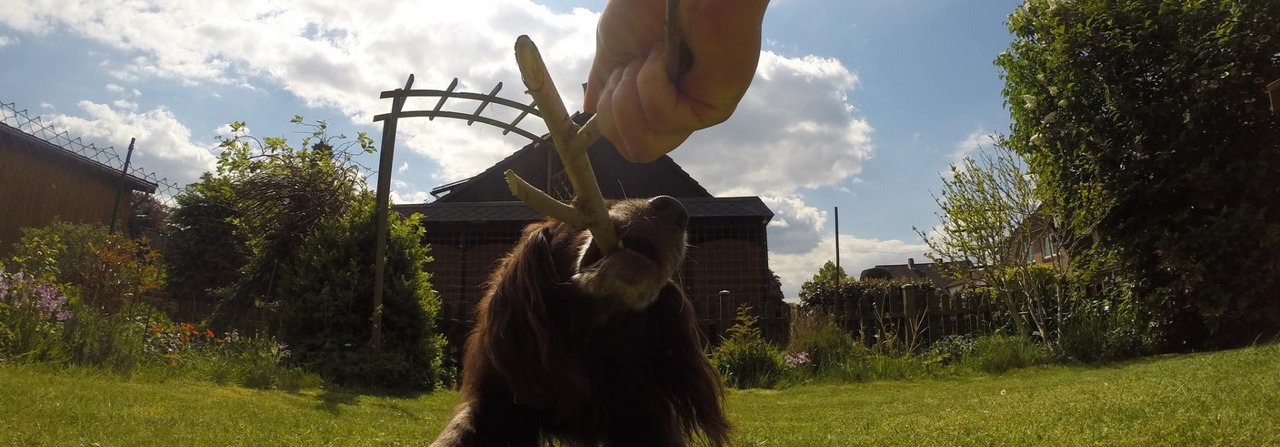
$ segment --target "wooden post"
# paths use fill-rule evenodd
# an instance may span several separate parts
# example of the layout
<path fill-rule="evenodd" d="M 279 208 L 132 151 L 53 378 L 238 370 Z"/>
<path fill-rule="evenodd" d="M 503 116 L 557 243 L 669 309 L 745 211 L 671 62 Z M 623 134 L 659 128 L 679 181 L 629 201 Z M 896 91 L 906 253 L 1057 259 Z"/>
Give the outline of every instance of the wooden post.
<path fill-rule="evenodd" d="M 393 99 L 391 115 L 384 121 L 376 194 L 375 249 L 375 275 L 373 305 L 371 320 L 371 337 L 368 345 L 375 351 L 380 350 L 381 343 L 382 303 L 384 284 L 386 240 L 391 175 L 393 168 L 393 156 L 398 115 L 404 106 L 405 96 L 398 96 Z M 414 81 L 414 77 L 411 73 L 401 94 L 410 90 Z"/>
<path fill-rule="evenodd" d="M 927 310 L 927 303 L 922 301 L 922 294 L 919 286 L 914 284 L 907 284 L 902 286 L 902 292 L 904 317 L 908 331 L 908 341 L 912 346 L 920 334 L 922 329 L 927 331 L 927 322 L 922 320 Z M 925 340 L 929 339 L 926 333 Z"/>
<path fill-rule="evenodd" d="M 121 170 L 121 175 L 112 210 L 109 227 L 109 232 L 114 234 L 115 223 L 116 223 L 120 199 L 126 186 L 128 171 L 131 161 L 131 156 L 134 150 L 136 138 L 131 138 L 124 164 Z"/>

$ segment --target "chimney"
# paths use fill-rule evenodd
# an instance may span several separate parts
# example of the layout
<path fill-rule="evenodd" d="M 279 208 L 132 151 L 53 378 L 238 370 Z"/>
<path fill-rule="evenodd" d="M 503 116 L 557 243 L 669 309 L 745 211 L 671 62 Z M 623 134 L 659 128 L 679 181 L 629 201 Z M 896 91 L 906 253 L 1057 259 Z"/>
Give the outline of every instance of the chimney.
<path fill-rule="evenodd" d="M 916 271 L 915 262 L 914 263 L 914 258 L 908 258 L 907 263 L 908 269 L 913 272 Z"/>

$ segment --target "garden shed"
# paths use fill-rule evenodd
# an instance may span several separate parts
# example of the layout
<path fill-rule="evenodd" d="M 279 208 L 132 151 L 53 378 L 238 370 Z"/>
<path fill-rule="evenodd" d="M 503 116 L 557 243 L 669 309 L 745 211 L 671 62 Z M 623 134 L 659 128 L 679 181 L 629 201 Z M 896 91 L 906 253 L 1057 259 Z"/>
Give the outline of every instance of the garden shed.
<path fill-rule="evenodd" d="M 54 131 L 36 119 L 28 118 L 25 111 L 18 112 L 12 104 L 0 104 L 0 178 L 0 217 L 0 257 L 7 257 L 13 244 L 19 240 L 22 228 L 46 226 L 56 220 L 80 223 L 94 222 L 109 225 L 114 215 L 119 226 L 130 217 L 130 200 L 133 190 L 153 194 L 158 184 L 132 174 L 122 177 L 121 168 L 113 165 L 124 164 L 112 148 L 98 148 Z"/>

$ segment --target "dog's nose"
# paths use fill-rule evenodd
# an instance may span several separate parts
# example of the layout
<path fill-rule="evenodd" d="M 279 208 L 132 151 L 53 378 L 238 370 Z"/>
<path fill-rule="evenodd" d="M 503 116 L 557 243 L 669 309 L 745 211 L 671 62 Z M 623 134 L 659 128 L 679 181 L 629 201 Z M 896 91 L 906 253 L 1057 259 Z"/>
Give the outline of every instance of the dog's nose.
<path fill-rule="evenodd" d="M 688 215 L 684 206 L 676 199 L 669 196 L 662 195 L 653 198 L 649 200 L 650 206 L 654 212 L 655 218 L 661 222 L 675 226 L 682 229 L 687 227 L 688 221 Z"/>

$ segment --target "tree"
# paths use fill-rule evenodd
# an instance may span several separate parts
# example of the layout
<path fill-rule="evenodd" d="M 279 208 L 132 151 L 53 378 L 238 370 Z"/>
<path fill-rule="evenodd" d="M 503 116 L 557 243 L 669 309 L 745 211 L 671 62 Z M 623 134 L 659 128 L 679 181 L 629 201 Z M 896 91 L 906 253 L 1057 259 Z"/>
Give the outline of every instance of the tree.
<path fill-rule="evenodd" d="M 246 243 L 249 255 L 228 295 L 220 305 L 216 319 L 232 325 L 246 324 L 242 320 L 255 320 L 262 325 L 281 306 L 278 279 L 282 267 L 296 255 L 304 239 L 326 220 L 346 214 L 357 201 L 368 174 L 354 159 L 357 155 L 375 151 L 372 141 L 363 131 L 352 141 L 344 135 L 328 135 L 326 122 L 307 123 L 298 115 L 291 122 L 309 129 L 299 148 L 295 148 L 283 137 L 253 138 L 244 122 L 230 123 L 231 135 L 220 139 L 216 177 L 224 180 L 230 190 L 230 205 L 235 214 L 230 220 Z"/>
<path fill-rule="evenodd" d="M 1042 277 L 1036 273 L 1026 255 L 1028 248 L 1046 236 L 1058 246 L 1072 237 L 1054 224 L 1052 217 L 1045 214 L 1036 195 L 1036 186 L 1016 154 L 998 142 L 993 147 L 980 150 L 976 157 L 968 157 L 950 167 L 950 175 L 942 177 L 943 189 L 935 201 L 939 207 L 940 231 L 934 234 L 915 229 L 930 249 L 928 255 L 946 275 L 958 278 L 981 278 L 1005 308 L 1019 334 L 1029 336 L 1031 331 L 1022 314 L 1027 313 L 1039 334 L 1050 343 L 1055 341 L 1049 322 L 1051 314 L 1061 310 L 1066 290 L 1059 287 L 1046 295 Z"/>
<path fill-rule="evenodd" d="M 281 336 L 292 348 L 297 362 L 336 383 L 348 386 L 371 386 L 387 388 L 431 389 L 442 382 L 441 354 L 445 338 L 435 333 L 434 326 L 440 303 L 429 283 L 429 276 L 423 269 L 424 264 L 431 261 L 427 248 L 422 242 L 421 216 L 389 216 L 383 332 L 385 340 L 379 350 L 367 345 L 371 329 L 374 252 L 374 201 L 371 194 L 363 193 L 347 214 L 327 219 L 306 237 L 296 256 L 283 266 L 280 278 L 280 293 L 286 300 L 281 309 Z"/>
<path fill-rule="evenodd" d="M 181 301 L 215 303 L 219 297 L 226 296 L 240 276 L 240 271 L 249 261 L 248 237 L 236 228 L 236 224 L 239 214 L 235 207 L 234 191 L 229 179 L 204 173 L 199 181 L 191 184 L 175 197 L 176 206 L 169 217 L 169 238 L 162 252 L 167 274 L 167 285 L 170 296 Z"/>
<path fill-rule="evenodd" d="M 826 262 L 812 278 L 811 281 L 818 282 L 824 281 L 827 282 L 835 282 L 848 277 L 842 267 L 838 267 L 830 260 Z"/>
<path fill-rule="evenodd" d="M 1030 0 L 1008 17 L 1008 26 L 1015 39 L 996 60 L 1006 82 L 1003 92 L 1014 122 L 1007 145 L 1025 158 L 1041 186 L 1045 204 L 1078 234 L 1097 232 L 1097 249 L 1115 254 L 1116 268 L 1135 279 L 1133 291 L 1163 335 L 1166 349 L 1236 346 L 1280 331 L 1280 300 L 1274 299 L 1280 283 L 1280 183 L 1280 119 L 1267 108 L 1265 84 L 1280 77 L 1280 2 L 1269 0 L 1186 1 L 1182 0 Z"/>

